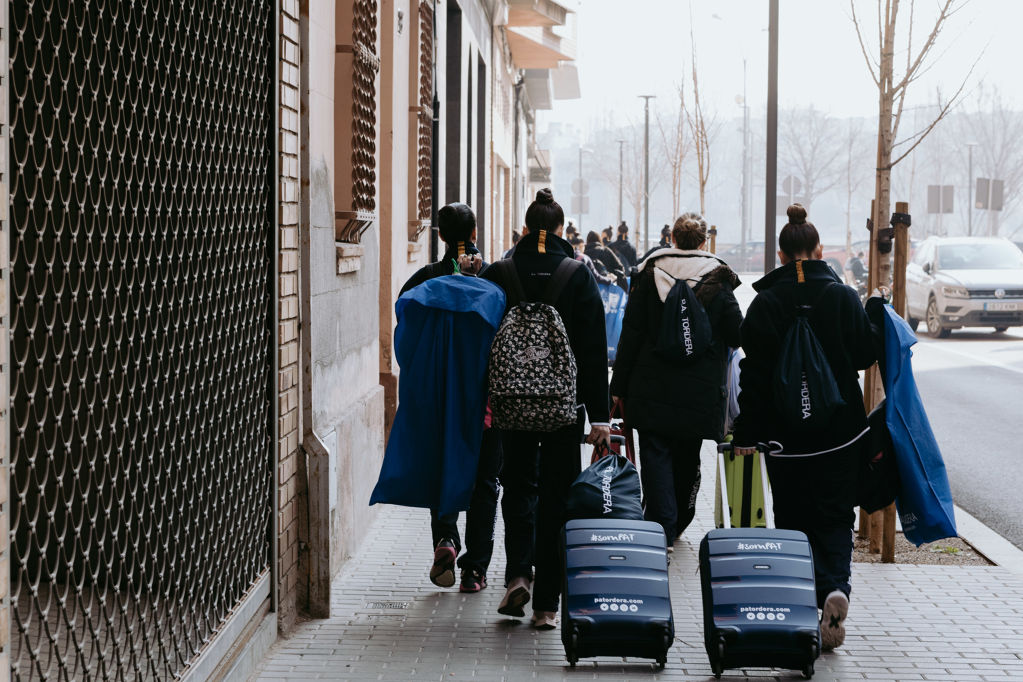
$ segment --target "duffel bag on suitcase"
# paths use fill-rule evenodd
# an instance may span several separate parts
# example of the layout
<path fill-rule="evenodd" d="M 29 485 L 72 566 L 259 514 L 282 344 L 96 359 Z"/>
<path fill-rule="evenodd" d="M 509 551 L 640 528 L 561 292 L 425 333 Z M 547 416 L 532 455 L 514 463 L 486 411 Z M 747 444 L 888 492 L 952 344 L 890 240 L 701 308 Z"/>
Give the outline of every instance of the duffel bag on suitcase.
<path fill-rule="evenodd" d="M 674 640 L 674 626 L 669 589 L 667 556 L 663 529 L 655 522 L 614 519 L 582 519 L 568 522 L 564 529 L 565 564 L 566 570 L 562 601 L 562 639 L 569 664 L 574 667 L 579 658 L 599 656 L 628 656 L 654 659 L 661 669 L 666 665 L 668 651 Z"/>

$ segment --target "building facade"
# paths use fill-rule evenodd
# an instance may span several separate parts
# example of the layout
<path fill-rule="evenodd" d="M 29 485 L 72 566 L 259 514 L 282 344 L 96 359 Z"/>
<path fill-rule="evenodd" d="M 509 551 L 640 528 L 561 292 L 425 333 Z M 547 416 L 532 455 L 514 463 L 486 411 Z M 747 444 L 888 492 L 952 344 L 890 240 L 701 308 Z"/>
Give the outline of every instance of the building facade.
<path fill-rule="evenodd" d="M 550 178 L 533 133 L 536 113 L 575 90 L 572 7 L 555 0 L 186 0 L 66 2 L 59 11 L 43 0 L 9 0 L 0 16 L 0 40 L 10 59 L 0 67 L 0 131 L 9 150 L 2 173 L 0 291 L 3 295 L 0 396 L 4 423 L 0 451 L 9 476 L 0 477 L 0 585 L 0 679 L 242 679 L 277 636 L 293 626 L 299 614 L 329 616 L 331 581 L 364 540 L 375 513 L 368 503 L 396 406 L 399 372 L 393 357 L 394 302 L 405 279 L 439 253 L 434 217 L 441 204 L 461 200 L 477 210 L 481 250 L 493 261 L 508 247 L 536 183 Z"/>

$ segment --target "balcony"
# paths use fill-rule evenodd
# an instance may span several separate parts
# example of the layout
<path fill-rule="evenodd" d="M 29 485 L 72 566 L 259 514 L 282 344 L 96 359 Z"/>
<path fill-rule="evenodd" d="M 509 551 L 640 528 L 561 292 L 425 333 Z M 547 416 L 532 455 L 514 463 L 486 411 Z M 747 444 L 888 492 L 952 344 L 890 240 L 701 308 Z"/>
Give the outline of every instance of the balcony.
<path fill-rule="evenodd" d="M 570 10 L 564 4 L 550 0 L 508 0 L 508 19 L 507 26 L 512 27 L 549 27 L 564 24 Z"/>
<path fill-rule="evenodd" d="M 576 55 L 576 40 L 559 36 L 549 26 L 508 27 L 507 38 L 515 67 L 522 69 L 550 69 L 557 68 L 561 62 L 574 60 Z"/>

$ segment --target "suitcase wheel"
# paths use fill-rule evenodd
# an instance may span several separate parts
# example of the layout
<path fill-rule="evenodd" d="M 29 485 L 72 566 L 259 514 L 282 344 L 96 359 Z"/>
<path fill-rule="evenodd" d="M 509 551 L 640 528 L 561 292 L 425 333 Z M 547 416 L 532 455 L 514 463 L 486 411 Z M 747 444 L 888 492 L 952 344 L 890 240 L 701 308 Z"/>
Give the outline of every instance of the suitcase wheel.
<path fill-rule="evenodd" d="M 716 655 L 711 662 L 712 671 L 716 679 L 720 679 L 723 673 L 724 669 L 723 663 L 725 655 L 725 642 L 722 637 L 717 643 L 716 651 Z"/>
<path fill-rule="evenodd" d="M 803 667 L 802 672 L 804 678 L 808 680 L 812 678 L 814 674 L 814 663 L 809 663 Z"/>
<path fill-rule="evenodd" d="M 578 631 L 574 628 L 570 635 L 569 642 L 566 647 L 566 656 L 571 668 L 575 668 L 576 664 L 579 659 L 577 654 L 579 638 Z"/>

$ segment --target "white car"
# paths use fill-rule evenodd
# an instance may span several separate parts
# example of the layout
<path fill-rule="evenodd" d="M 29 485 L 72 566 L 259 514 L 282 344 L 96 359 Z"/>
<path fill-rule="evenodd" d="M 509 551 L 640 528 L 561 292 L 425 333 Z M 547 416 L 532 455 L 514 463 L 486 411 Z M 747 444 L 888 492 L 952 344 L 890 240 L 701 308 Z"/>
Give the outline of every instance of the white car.
<path fill-rule="evenodd" d="M 936 338 L 947 338 L 953 329 L 965 327 L 994 327 L 996 332 L 1004 332 L 1010 327 L 1023 325 L 1023 251 L 1008 239 L 976 237 L 930 237 L 920 244 L 906 272 L 907 307 L 910 325 L 915 329 L 920 321 L 924 321 L 928 334 Z"/>

